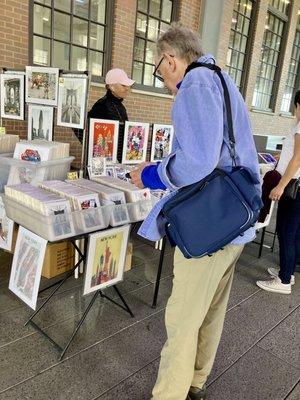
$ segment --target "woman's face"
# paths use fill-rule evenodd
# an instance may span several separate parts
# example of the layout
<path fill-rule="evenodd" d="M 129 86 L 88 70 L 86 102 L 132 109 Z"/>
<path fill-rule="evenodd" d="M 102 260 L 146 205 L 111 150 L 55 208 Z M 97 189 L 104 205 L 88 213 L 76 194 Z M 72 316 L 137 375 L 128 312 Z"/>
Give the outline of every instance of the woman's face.
<path fill-rule="evenodd" d="M 111 84 L 113 85 L 109 85 L 109 87 L 112 92 L 116 97 L 124 99 L 127 97 L 131 89 L 132 88 L 121 84 Z"/>

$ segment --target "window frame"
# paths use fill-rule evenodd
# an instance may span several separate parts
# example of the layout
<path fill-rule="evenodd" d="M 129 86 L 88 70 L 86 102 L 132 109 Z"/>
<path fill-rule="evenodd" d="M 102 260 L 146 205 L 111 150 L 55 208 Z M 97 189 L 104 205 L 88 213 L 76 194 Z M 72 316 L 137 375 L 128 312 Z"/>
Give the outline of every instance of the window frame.
<path fill-rule="evenodd" d="M 289 111 L 286 111 L 280 110 L 281 115 L 289 115 L 287 116 L 293 115 L 294 103 L 294 101 L 293 100 L 297 91 L 300 90 L 300 60 L 298 63 L 298 67 L 295 81 L 293 91 L 292 98 L 290 104 Z M 298 32 L 299 36 L 300 34 L 300 23 L 299 24 L 297 24 L 295 32 L 295 39 Z M 287 84 L 289 76 L 289 70 L 288 73 L 284 90 L 286 89 Z M 298 18 L 299 22 L 300 22 L 300 14 L 298 14 Z M 293 44 L 292 50 L 293 52 L 294 45 L 294 41 Z M 290 57 L 290 62 L 292 61 L 292 57 Z"/>
<path fill-rule="evenodd" d="M 258 0 L 252 0 L 253 5 L 250 18 L 250 23 L 248 37 L 246 46 L 245 50 L 244 61 L 241 80 L 240 85 L 240 91 L 243 97 L 245 98 L 247 91 L 247 87 L 249 82 L 250 72 L 250 62 L 252 57 L 252 53 L 250 50 L 252 49 L 255 37 L 256 22 L 257 22 L 259 8 L 258 5 Z M 226 64 L 226 68 L 231 68 L 231 67 Z M 233 6 L 232 15 L 235 10 Z M 230 29 L 231 34 L 232 29 Z M 229 45 L 227 50 L 228 52 Z"/>
<path fill-rule="evenodd" d="M 88 29 L 87 33 L 88 41 L 88 45 L 89 45 L 90 29 L 90 23 L 95 23 L 90 19 L 91 5 L 91 1 L 89 4 L 88 19 L 74 14 L 73 0 L 71 0 L 71 5 L 70 12 L 65 11 L 54 7 L 54 1 L 51 0 L 51 6 L 47 6 L 40 0 L 29 0 L 29 48 L 28 55 L 29 65 L 38 66 L 42 66 L 39 64 L 34 64 L 33 60 L 34 48 L 34 36 L 49 39 L 50 41 L 50 67 L 56 67 L 52 64 L 52 60 L 54 49 L 54 42 L 66 44 L 70 45 L 69 64 L 71 67 L 72 47 L 73 45 L 87 50 L 87 69 L 89 72 L 89 51 L 97 51 L 89 46 L 83 46 L 78 44 L 73 43 L 73 18 L 78 18 L 88 22 Z M 104 26 L 104 42 L 103 51 L 98 51 L 99 53 L 103 54 L 102 76 L 92 75 L 91 77 L 92 83 L 103 83 L 106 72 L 111 68 L 112 60 L 112 50 L 113 28 L 113 24 L 110 22 L 114 21 L 114 10 L 115 0 L 106 0 L 105 23 L 103 24 L 95 22 L 99 26 Z M 49 37 L 34 33 L 34 4 L 51 9 L 51 36 Z M 54 19 L 53 21 L 54 11 L 70 16 L 71 20 L 70 33 L 70 41 L 58 40 L 54 39 Z"/>
<path fill-rule="evenodd" d="M 285 51 L 287 44 L 288 36 L 289 28 L 290 30 L 291 18 L 292 5 L 290 2 L 287 7 L 287 10 L 286 14 L 283 13 L 269 4 L 267 10 L 267 15 L 270 14 L 279 19 L 284 23 L 281 39 L 280 47 L 278 53 L 278 57 L 276 69 L 274 77 L 271 95 L 269 104 L 269 108 L 262 108 L 252 104 L 252 110 L 264 111 L 270 113 L 275 113 L 276 104 L 278 99 L 278 95 L 280 84 L 280 76 L 281 78 L 284 62 Z M 259 67 L 261 64 L 261 58 L 259 61 Z M 257 74 L 255 83 L 258 77 Z"/>
<path fill-rule="evenodd" d="M 168 94 L 166 88 L 162 87 L 161 88 L 153 86 L 142 84 L 144 83 L 137 83 L 137 81 L 134 85 L 134 89 L 142 91 L 163 94 Z M 147 17 L 151 16 L 148 9 L 147 13 L 139 11 L 138 6 L 138 0 L 136 2 L 136 9 L 135 26 L 133 46 L 131 76 L 133 76 L 134 63 L 136 60 L 134 58 L 135 43 L 136 37 L 141 38 L 136 35 L 137 25 L 137 17 L 138 13 L 142 13 L 142 14 L 147 16 Z M 180 0 L 173 0 L 173 6 L 171 18 L 171 22 L 178 21 L 179 17 L 180 7 Z M 152 65 L 145 62 L 146 45 L 144 51 L 143 61 L 137 61 L 143 63 L 143 74 L 144 72 L 144 68 L 145 64 L 148 65 Z M 148 31 L 148 26 L 146 29 L 146 37 L 141 39 L 148 41 L 147 35 Z M 163 20 L 160 18 L 154 18 L 160 21 Z M 160 9 L 160 17 L 162 11 Z"/>

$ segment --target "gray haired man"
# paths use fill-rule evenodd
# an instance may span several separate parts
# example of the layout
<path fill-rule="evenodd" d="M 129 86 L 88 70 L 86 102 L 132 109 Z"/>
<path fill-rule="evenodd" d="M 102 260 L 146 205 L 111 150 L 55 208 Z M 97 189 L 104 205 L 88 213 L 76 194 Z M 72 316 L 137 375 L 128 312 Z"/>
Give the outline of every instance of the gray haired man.
<path fill-rule="evenodd" d="M 185 74 L 187 68 L 190 63 L 197 60 L 202 63 L 215 63 L 212 56 L 202 54 L 201 44 L 197 35 L 190 30 L 179 25 L 174 25 L 158 39 L 155 74 L 176 97 L 173 105 L 172 116 L 175 137 L 171 154 L 160 163 L 153 165 L 143 165 L 131 174 L 133 180 L 139 187 L 161 188 L 165 187 L 171 190 L 171 197 L 179 188 L 200 181 L 217 167 L 230 171 L 232 163 L 228 147 L 228 133 L 224 108 L 223 89 L 219 77 L 209 68 L 196 68 Z M 252 240 L 256 234 L 252 227 L 241 237 L 236 238 L 233 242 L 211 256 L 198 259 L 186 259 L 176 247 L 174 259 L 174 276 L 172 293 L 167 305 L 165 319 L 167 334 L 167 341 L 162 351 L 157 381 L 153 390 L 153 400 L 195 400 L 204 399 L 206 395 L 205 384 L 211 371 L 221 336 L 226 309 L 231 287 L 235 265 L 243 249 L 244 244 Z M 259 177 L 258 162 L 246 106 L 242 97 L 234 83 L 225 72 L 224 76 L 230 96 L 236 142 L 237 160 L 238 164 L 248 168 Z M 169 197 L 165 197 L 157 204 L 141 227 L 139 233 L 148 239 L 156 240 L 164 235 L 164 223 L 160 210 Z"/>

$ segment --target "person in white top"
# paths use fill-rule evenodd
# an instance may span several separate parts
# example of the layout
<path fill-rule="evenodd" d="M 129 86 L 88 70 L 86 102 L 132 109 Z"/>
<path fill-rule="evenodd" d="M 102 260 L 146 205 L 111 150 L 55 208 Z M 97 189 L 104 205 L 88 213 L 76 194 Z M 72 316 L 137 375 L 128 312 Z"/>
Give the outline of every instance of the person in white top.
<path fill-rule="evenodd" d="M 300 90 L 295 94 L 295 101 L 294 99 L 296 123 L 292 131 L 286 138 L 284 142 L 279 162 L 276 168 L 282 177 L 278 185 L 271 191 L 270 196 L 271 200 L 279 201 L 278 206 L 276 228 L 279 242 L 280 264 L 280 268 L 269 268 L 268 271 L 272 278 L 271 280 L 263 281 L 257 281 L 257 285 L 264 290 L 277 293 L 287 294 L 291 294 L 291 287 L 295 282 L 295 270 L 297 261 L 300 256 L 300 189 L 297 191 L 295 196 L 291 197 L 288 192 L 291 187 L 295 187 L 296 180 L 300 177 Z"/>

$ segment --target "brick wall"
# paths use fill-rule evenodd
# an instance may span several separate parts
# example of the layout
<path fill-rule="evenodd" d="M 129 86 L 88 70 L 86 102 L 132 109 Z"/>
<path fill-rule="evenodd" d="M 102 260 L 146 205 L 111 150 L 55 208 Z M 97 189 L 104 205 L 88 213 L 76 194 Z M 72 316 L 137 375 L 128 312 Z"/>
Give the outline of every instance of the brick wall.
<path fill-rule="evenodd" d="M 219 45 L 218 48 L 217 58 L 219 66 L 223 69 L 226 64 L 227 54 L 228 47 L 229 45 L 230 33 L 231 21 L 232 19 L 233 11 L 235 0 L 228 0 L 224 2 L 222 13 L 222 19 L 220 31 Z"/>
<path fill-rule="evenodd" d="M 201 0 L 182 0 L 180 3 L 179 15 L 179 19 L 184 25 L 188 26 L 192 29 L 197 30 L 199 29 L 200 14 L 201 8 Z"/>

